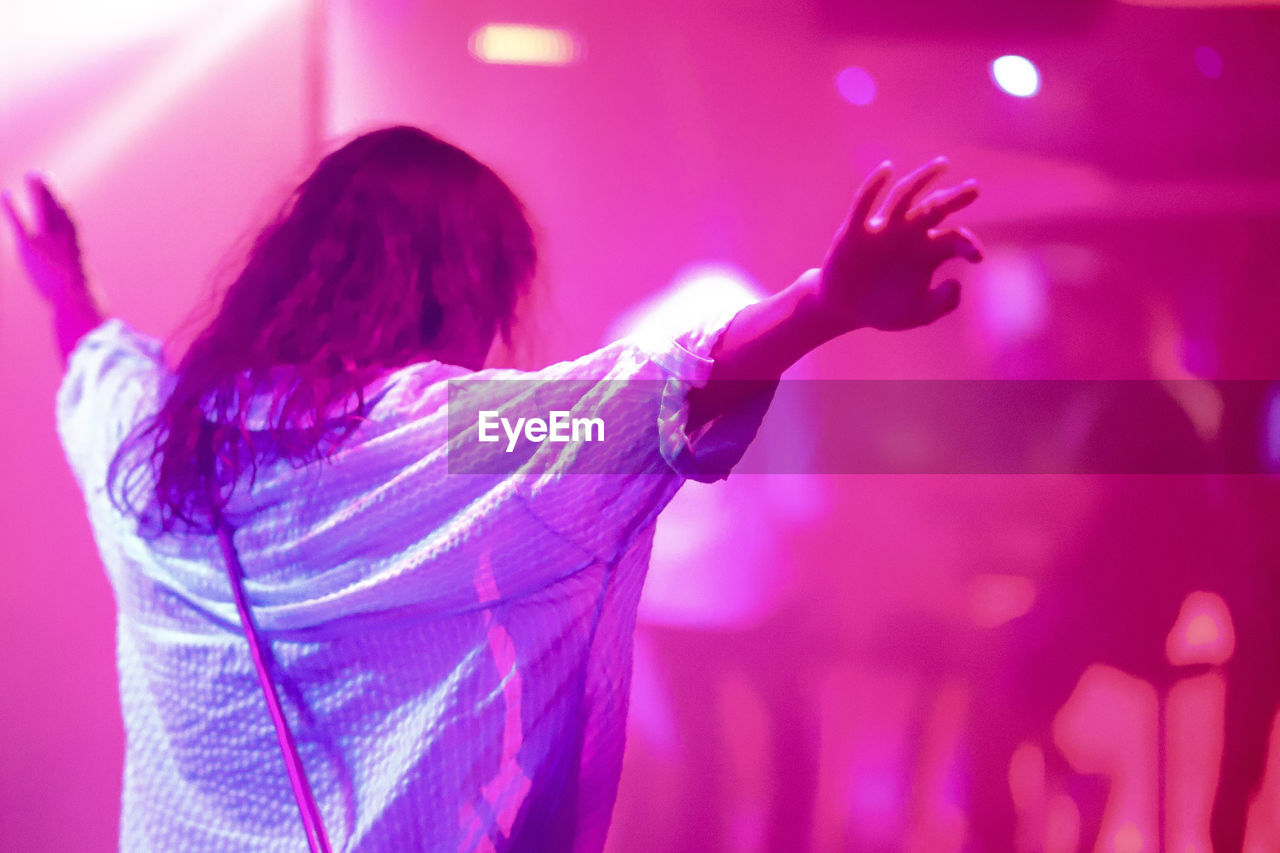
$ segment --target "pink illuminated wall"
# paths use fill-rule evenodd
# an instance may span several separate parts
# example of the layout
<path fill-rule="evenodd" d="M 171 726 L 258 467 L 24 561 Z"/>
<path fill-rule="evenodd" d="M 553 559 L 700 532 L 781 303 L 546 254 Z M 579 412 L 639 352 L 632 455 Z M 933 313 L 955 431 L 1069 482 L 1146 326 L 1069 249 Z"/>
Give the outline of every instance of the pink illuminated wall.
<path fill-rule="evenodd" d="M 886 155 L 905 166 L 941 152 L 985 187 L 967 222 L 984 238 L 990 260 L 965 276 L 966 297 L 955 318 L 899 336 L 853 335 L 808 358 L 800 375 L 833 378 L 1277 378 L 1280 365 L 1273 329 L 1280 307 L 1264 249 L 1278 237 L 1275 94 L 1274 15 L 1082 2 L 1083 16 L 1013 25 L 1022 3 L 957 24 L 948 4 L 912 0 L 909 26 L 890 9 L 827 0 L 598 3 L 579 0 L 462 3 L 350 0 L 201 3 L 180 14 L 152 2 L 110 22 L 84 2 L 84 33 L 41 19 L 40 4 L 20 0 L 15 27 L 0 33 L 0 179 L 12 187 L 28 166 L 48 170 L 78 216 L 89 266 L 114 310 L 148 333 L 171 334 L 205 300 L 215 270 L 324 145 L 385 122 L 418 123 L 493 163 L 526 200 L 543 235 L 544 271 L 516 363 L 535 366 L 588 351 L 691 269 L 731 269 L 747 286 L 772 292 L 819 262 L 858 179 Z M 628 752 L 609 850 L 957 850 L 976 833 L 964 767 L 985 766 L 1015 800 L 1018 824 L 1052 850 L 1073 850 L 1091 813 L 1103 823 L 1100 849 L 1153 850 L 1157 835 L 1185 850 L 1205 848 L 1232 662 L 1271 642 L 1259 617 L 1276 593 L 1252 584 L 1276 564 L 1275 479 L 1221 480 L 1192 524 L 1230 587 L 1182 601 L 1199 586 L 1168 571 L 1170 548 L 1123 550 L 1116 507 L 1176 500 L 1175 490 L 1079 477 L 813 477 L 744 475 L 720 491 L 691 489 L 662 528 L 638 635 Z M 115 839 L 122 743 L 113 662 L 113 603 L 51 428 L 58 369 L 43 310 L 22 280 L 7 241 L 0 240 L 0 391 L 12 410 L 0 427 L 0 673 L 0 850 L 110 849 Z M 1071 625 L 1040 623 L 1045 668 L 1061 669 L 1041 708 L 1007 724 L 1037 731 L 988 756 L 976 727 L 1000 700 L 1027 692 L 1036 667 L 1018 628 L 1044 604 L 1073 606 Z M 825 413 L 773 412 L 760 438 L 768 453 L 793 461 Z M 1014 53 L 1035 60 L 1040 88 L 1033 97 L 1012 96 L 993 83 L 991 61 Z M 1210 387 L 1188 384 L 1187 415 L 1204 437 L 1227 435 Z M 1255 806 L 1254 838 L 1265 850 L 1280 844 L 1275 773 Z M 489 24 L 532 25 L 543 31 L 482 30 Z M 1234 613 L 1226 600 L 1257 602 L 1253 613 Z M 1158 538 L 1160 517 L 1136 516 Z M 1088 550 L 1108 535 L 1116 550 Z"/>

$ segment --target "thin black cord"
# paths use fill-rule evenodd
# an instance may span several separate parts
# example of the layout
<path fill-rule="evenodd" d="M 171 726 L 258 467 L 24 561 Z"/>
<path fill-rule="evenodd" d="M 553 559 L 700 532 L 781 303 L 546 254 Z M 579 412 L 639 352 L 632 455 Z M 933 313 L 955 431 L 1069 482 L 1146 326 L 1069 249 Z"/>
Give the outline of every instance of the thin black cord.
<path fill-rule="evenodd" d="M 271 715 L 310 848 L 313 853 L 331 853 L 331 848 L 295 742 L 284 715 L 275 686 L 267 672 L 271 653 L 261 645 L 248 605 L 243 585 L 244 572 L 232 540 L 233 530 L 219 515 L 217 519 L 218 536 L 232 584 L 233 595 L 251 651 L 261 687 Z"/>

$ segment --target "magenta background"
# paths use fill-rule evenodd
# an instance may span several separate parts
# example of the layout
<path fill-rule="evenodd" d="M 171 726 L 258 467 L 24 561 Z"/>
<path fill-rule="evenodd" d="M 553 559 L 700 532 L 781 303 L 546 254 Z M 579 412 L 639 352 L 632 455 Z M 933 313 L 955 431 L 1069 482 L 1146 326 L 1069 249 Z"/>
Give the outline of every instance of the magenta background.
<path fill-rule="evenodd" d="M 963 219 L 981 233 L 993 261 L 970 274 L 960 314 L 935 327 L 898 336 L 855 335 L 814 355 L 805 375 L 946 378 L 996 375 L 1011 362 L 991 305 L 1008 304 L 1008 270 L 1041 269 L 1054 281 L 1117 282 L 1117 303 L 1142 299 L 1159 317 L 1156 347 L 1127 345 L 1123 315 L 1060 317 L 1051 297 L 1046 322 L 1072 341 L 1067 359 L 1012 369 L 1085 378 L 1160 375 L 1273 378 L 1280 367 L 1273 331 L 1280 302 L 1263 250 L 1280 229 L 1275 18 L 1087 3 L 1096 16 L 1079 28 L 1048 19 L 1017 33 L 989 15 L 971 27 L 901 26 L 887 13 L 858 27 L 830 19 L 834 3 L 711 2 L 327 3 L 292 1 L 201 5 L 166 28 L 148 27 L 148 3 L 134 3 L 140 23 L 90 47 L 76 37 L 76 3 L 62 27 L 24 39 L 26 1 L 13 5 L 0 84 L 0 183 L 15 187 L 26 167 L 48 170 L 80 222 L 87 263 L 114 311 L 145 331 L 170 336 L 207 296 L 215 268 L 307 168 L 320 144 L 387 121 L 420 123 L 485 158 L 523 194 L 541 227 L 546 261 L 528 364 L 575 356 L 600 344 L 618 317 L 699 261 L 731 263 L 768 291 L 817 264 L 859 178 L 886 155 L 907 166 L 940 152 L 984 184 L 984 198 Z M 725 534 L 714 547 L 689 540 L 690 575 L 676 583 L 659 560 L 640 633 L 631 741 L 610 850 L 643 850 L 673 844 L 689 820 L 693 769 L 716 766 L 720 837 L 738 849 L 765 849 L 767 803 L 785 795 L 793 768 L 769 765 L 769 739 L 808 725 L 821 732 L 811 832 L 815 850 L 850 849 L 924 832 L 921 849 L 946 849 L 958 836 L 944 769 L 908 766 L 911 721 L 924 712 L 943 741 L 966 699 L 963 671 L 940 690 L 908 665 L 852 654 L 903 609 L 963 621 L 956 593 L 971 575 L 1034 562 L 1071 534 L 1070 501 L 1089 502 L 1091 485 L 818 479 L 801 484 L 739 484 L 723 500 L 694 498 L 687 511 Z M 0 448 L 0 849 L 109 849 L 115 845 L 123 742 L 115 687 L 112 599 L 51 426 L 58 367 L 45 314 L 0 240 Z M 840 651 L 773 660 L 746 651 L 709 683 L 663 666 L 663 625 L 762 637 L 787 605 L 818 599 L 843 615 Z M 1101 670 L 1078 709 L 1085 742 L 1120 743 L 1125 783 L 1108 804 L 1111 831 L 1149 837 L 1154 810 L 1143 685 Z M 1202 837 L 1196 787 L 1213 784 L 1214 681 L 1192 683 L 1169 737 L 1187 829 L 1167 825 L 1181 839 Z M 586 45 L 585 61 L 564 69 L 479 64 L 466 52 L 469 33 L 490 20 L 565 26 Z M 1034 99 L 1014 100 L 990 85 L 986 64 L 1004 52 L 1023 52 L 1041 65 L 1043 91 Z M 1228 566 L 1259 549 L 1252 521 L 1278 505 L 1272 487 L 1258 484 L 1255 510 L 1221 558 Z M 872 71 L 878 97 L 864 108 L 841 101 L 833 79 L 848 64 Z M 930 771 L 942 778 L 925 816 L 913 816 L 899 789 Z M 1195 48 L 1204 43 L 1224 56 L 1223 77 L 1211 81 L 1196 71 Z M 254 7 L 266 11 L 217 42 L 220 27 Z M 1280 845 L 1275 818 L 1263 817 L 1256 838 Z M 789 694 L 795 669 L 814 670 L 801 693 Z M 1160 583 L 1160 565 L 1131 567 Z M 946 747 L 924 752 L 943 767 Z"/>

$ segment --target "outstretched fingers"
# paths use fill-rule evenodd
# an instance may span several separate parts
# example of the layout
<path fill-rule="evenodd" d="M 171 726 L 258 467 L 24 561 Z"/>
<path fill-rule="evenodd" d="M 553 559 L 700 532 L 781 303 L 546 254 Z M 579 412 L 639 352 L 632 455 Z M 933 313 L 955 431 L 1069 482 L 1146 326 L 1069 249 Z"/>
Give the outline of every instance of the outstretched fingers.
<path fill-rule="evenodd" d="M 933 229 L 939 225 L 949 216 L 973 203 L 979 196 L 979 186 L 976 180 L 969 179 L 956 186 L 932 192 L 906 214 L 905 221 L 925 230 Z"/>
<path fill-rule="evenodd" d="M 41 230 L 59 229 L 70 224 L 70 218 L 65 208 L 56 198 L 43 177 L 34 172 L 26 174 L 26 180 L 31 196 L 34 200 L 34 205 L 37 215 L 38 225 Z"/>
<path fill-rule="evenodd" d="M 941 156 L 933 159 L 899 181 L 890 193 L 886 206 L 888 210 L 887 222 L 899 222 L 903 221 L 915 198 L 930 182 L 946 169 L 949 160 Z"/>
<path fill-rule="evenodd" d="M 15 236 L 19 241 L 24 242 L 29 239 L 28 231 L 13 203 L 12 193 L 6 189 L 0 195 L 0 204 L 3 208 Z"/>
<path fill-rule="evenodd" d="M 941 231 L 931 231 L 929 235 L 933 251 L 933 262 L 938 265 L 950 259 L 959 257 L 974 263 L 980 262 L 984 255 L 982 246 L 972 231 L 962 226 Z"/>
<path fill-rule="evenodd" d="M 875 207 L 880 194 L 888 182 L 892 172 L 892 164 L 888 161 L 884 161 L 871 172 L 864 181 L 857 194 L 846 224 L 846 230 L 858 229 L 864 227 L 868 218 Z"/>

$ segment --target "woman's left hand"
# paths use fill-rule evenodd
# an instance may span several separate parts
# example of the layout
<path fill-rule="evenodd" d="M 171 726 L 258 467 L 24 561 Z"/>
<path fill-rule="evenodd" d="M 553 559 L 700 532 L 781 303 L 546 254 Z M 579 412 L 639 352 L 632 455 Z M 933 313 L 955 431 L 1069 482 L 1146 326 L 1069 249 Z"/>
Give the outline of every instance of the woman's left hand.
<path fill-rule="evenodd" d="M 29 228 L 14 206 L 12 195 L 6 190 L 0 197 L 0 202 L 11 225 L 21 260 L 28 278 L 37 291 L 47 300 L 52 309 L 54 330 L 60 354 L 65 364 L 81 338 L 104 321 L 105 316 L 100 301 L 93 292 L 85 276 L 75 226 L 68 213 L 39 176 L 28 173 L 26 183 L 36 224 Z"/>
<path fill-rule="evenodd" d="M 35 289 L 47 300 L 56 305 L 78 302 L 89 296 L 75 225 L 64 206 L 57 200 L 43 179 L 31 172 L 25 178 L 31 208 L 35 215 L 34 227 L 28 227 L 14 206 L 12 194 L 6 189 L 0 198 L 9 221 L 25 272 Z"/>

